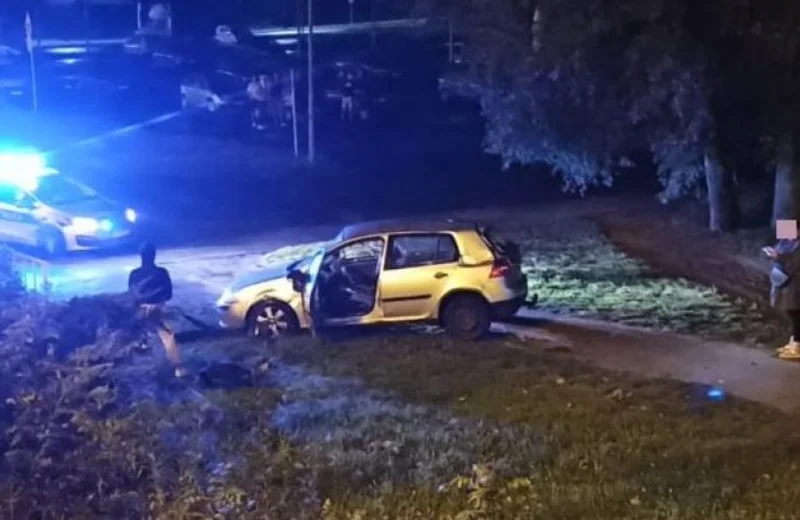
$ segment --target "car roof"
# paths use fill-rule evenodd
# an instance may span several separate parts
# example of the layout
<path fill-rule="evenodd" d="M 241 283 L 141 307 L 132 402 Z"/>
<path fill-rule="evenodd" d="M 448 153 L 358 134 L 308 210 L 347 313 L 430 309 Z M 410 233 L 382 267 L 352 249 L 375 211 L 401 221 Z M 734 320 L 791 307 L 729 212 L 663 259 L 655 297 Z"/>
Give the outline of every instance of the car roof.
<path fill-rule="evenodd" d="M 456 232 L 473 230 L 477 229 L 477 224 L 473 222 L 450 219 L 419 220 L 409 219 L 399 219 L 397 220 L 382 220 L 359 223 L 346 226 L 337 237 L 337 241 L 341 241 L 378 234 L 399 233 L 422 233 L 445 232 Z"/>

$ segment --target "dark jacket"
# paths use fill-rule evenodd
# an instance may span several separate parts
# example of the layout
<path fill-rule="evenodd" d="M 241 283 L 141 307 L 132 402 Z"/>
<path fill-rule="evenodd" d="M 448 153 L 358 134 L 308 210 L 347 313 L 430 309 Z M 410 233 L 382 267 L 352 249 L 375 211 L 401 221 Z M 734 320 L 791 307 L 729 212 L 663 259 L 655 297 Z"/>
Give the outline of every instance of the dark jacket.
<path fill-rule="evenodd" d="M 775 261 L 790 277 L 788 284 L 781 288 L 772 286 L 770 295 L 771 303 L 778 310 L 785 311 L 800 310 L 800 243 L 796 240 L 779 240 L 775 247 L 778 255 Z"/>
<path fill-rule="evenodd" d="M 137 304 L 163 304 L 171 299 L 173 290 L 172 283 L 169 273 L 166 269 L 153 265 L 148 266 L 142 266 L 132 271 L 129 277 L 128 284 L 129 291 L 135 296 Z"/>

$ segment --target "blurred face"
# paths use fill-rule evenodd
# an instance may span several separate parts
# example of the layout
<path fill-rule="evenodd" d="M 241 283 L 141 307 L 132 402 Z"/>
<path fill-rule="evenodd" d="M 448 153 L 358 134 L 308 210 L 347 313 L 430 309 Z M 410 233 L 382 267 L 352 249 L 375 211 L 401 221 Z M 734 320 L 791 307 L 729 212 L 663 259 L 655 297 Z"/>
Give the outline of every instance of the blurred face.
<path fill-rule="evenodd" d="M 797 221 L 795 220 L 776 220 L 776 238 L 779 239 L 796 240 L 798 236 Z"/>

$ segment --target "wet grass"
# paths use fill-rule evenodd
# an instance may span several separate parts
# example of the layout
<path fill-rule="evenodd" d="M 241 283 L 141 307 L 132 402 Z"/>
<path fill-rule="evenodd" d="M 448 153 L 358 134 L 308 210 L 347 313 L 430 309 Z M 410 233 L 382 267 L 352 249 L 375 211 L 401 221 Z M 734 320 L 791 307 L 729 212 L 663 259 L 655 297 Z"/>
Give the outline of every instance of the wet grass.
<path fill-rule="evenodd" d="M 402 519 L 633 518 L 728 519 L 733 518 L 792 518 L 800 505 L 797 420 L 760 405 L 733 400 L 709 400 L 707 389 L 664 380 L 644 380 L 583 365 L 567 354 L 541 351 L 536 344 L 502 336 L 478 343 L 458 343 L 443 335 L 364 331 L 358 335 L 323 341 L 304 336 L 267 344 L 242 338 L 221 337 L 184 345 L 185 361 L 197 377 L 187 382 L 176 382 L 158 359 L 119 352 L 119 345 L 103 341 L 63 363 L 40 361 L 33 378 L 42 385 L 9 394 L 15 421 L 4 426 L 0 512 L 3 518 L 55 517 L 67 511 L 76 518 Z"/>
<path fill-rule="evenodd" d="M 596 224 L 578 217 L 521 213 L 512 217 L 483 218 L 504 235 L 520 244 L 524 255 L 523 268 L 529 278 L 529 292 L 539 294 L 540 306 L 545 310 L 607 320 L 625 324 L 699 335 L 710 338 L 752 342 L 761 341 L 764 335 L 763 322 L 755 305 L 745 299 L 727 296 L 714 288 L 685 280 L 659 276 L 645 263 L 622 253 L 603 235 Z M 321 243 L 312 243 L 285 247 L 265 255 L 264 261 L 268 263 L 288 262 L 313 252 Z"/>
<path fill-rule="evenodd" d="M 800 494 L 795 485 L 800 469 L 793 459 L 800 446 L 796 420 L 762 406 L 739 401 L 710 401 L 705 389 L 669 381 L 643 380 L 578 364 L 569 355 L 541 352 L 532 344 L 501 338 L 477 344 L 458 344 L 445 337 L 389 334 L 324 344 L 304 337 L 270 348 L 275 370 L 272 375 L 284 395 L 272 415 L 272 425 L 291 443 L 298 460 L 319 477 L 316 494 L 321 502 L 320 518 L 614 518 L 670 518 L 693 519 L 738 518 L 791 518 L 800 502 Z"/>

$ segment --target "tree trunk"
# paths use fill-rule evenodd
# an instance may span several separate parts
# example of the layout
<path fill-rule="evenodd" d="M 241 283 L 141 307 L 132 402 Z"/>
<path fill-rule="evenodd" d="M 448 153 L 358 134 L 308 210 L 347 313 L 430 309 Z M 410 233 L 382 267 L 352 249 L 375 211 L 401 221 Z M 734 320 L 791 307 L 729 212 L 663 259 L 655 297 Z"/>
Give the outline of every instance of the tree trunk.
<path fill-rule="evenodd" d="M 789 133 L 782 136 L 776 151 L 776 164 L 772 220 L 774 224 L 777 219 L 798 219 L 798 195 L 800 184 L 795 166 L 795 146 L 793 134 Z"/>
<path fill-rule="evenodd" d="M 704 158 L 704 168 L 707 184 L 709 212 L 709 228 L 713 231 L 728 231 L 733 229 L 737 226 L 738 214 L 738 203 L 736 197 L 734 180 L 732 174 L 726 171 L 715 145 L 711 144 L 706 147 Z"/>

